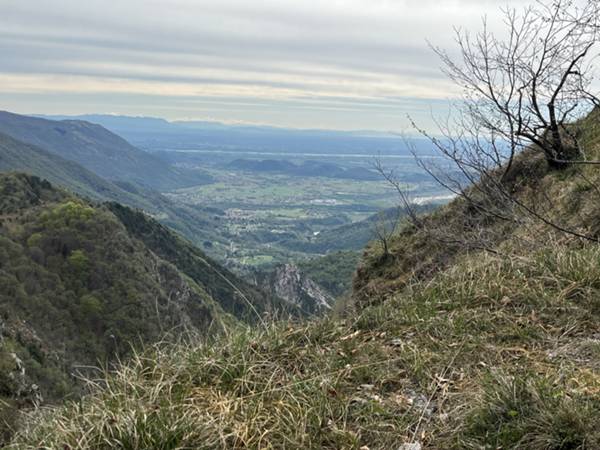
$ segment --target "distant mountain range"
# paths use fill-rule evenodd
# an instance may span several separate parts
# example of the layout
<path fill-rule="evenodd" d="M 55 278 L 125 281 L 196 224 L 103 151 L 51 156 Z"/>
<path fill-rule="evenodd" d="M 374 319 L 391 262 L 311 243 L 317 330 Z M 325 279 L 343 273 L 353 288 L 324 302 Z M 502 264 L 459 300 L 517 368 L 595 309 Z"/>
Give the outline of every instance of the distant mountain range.
<path fill-rule="evenodd" d="M 216 121 L 188 120 L 180 120 L 170 121 L 160 118 L 141 116 L 131 116 L 108 114 L 83 114 L 81 115 L 35 115 L 35 117 L 46 118 L 52 120 L 80 120 L 98 124 L 110 130 L 116 130 L 123 132 L 134 130 L 157 131 L 179 131 L 184 128 L 190 130 L 216 130 L 243 131 L 259 133 L 294 133 L 310 135 L 343 136 L 390 138 L 398 138 L 397 133 L 368 130 L 355 130 L 351 131 L 320 129 L 305 129 L 278 127 L 266 125 L 237 123 L 225 123 Z"/>
<path fill-rule="evenodd" d="M 305 130 L 253 125 L 227 124 L 204 121 L 180 121 L 170 122 L 163 119 L 144 117 L 136 117 L 94 114 L 74 116 L 42 116 L 51 119 L 82 120 L 98 124 L 118 134 L 134 144 L 146 149 L 157 150 L 194 149 L 225 149 L 229 151 L 272 151 L 288 153 L 308 152 L 318 154 L 338 154 L 343 153 L 377 155 L 411 155 L 410 150 L 416 150 L 419 154 L 428 155 L 436 154 L 428 141 L 414 136 L 405 137 L 392 133 L 365 131 Z M 411 142 L 411 148 L 407 147 L 406 138 Z"/>

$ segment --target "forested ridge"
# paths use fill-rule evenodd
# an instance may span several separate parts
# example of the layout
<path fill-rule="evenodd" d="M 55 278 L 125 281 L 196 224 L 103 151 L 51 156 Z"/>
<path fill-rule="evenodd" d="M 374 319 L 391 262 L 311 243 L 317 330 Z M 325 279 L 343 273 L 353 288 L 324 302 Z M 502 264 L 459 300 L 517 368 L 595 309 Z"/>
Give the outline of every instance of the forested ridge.
<path fill-rule="evenodd" d="M 49 183 L 36 177 L 20 174 L 2 174 L 0 178 L 0 285 L 2 329 L 2 395 L 5 401 L 15 406 L 43 400 L 50 403 L 74 394 L 80 385 L 75 372 L 89 373 L 89 367 L 113 362 L 128 355 L 135 346 L 164 339 L 168 336 L 211 335 L 236 322 L 207 291 L 202 281 L 210 285 L 211 279 L 195 281 L 171 263 L 156 254 L 130 233 L 123 224 L 107 207 L 89 202 L 54 187 Z M 216 293 L 222 302 L 233 302 L 236 294 L 230 290 Z M 13 413 L 7 407 L 4 420 L 12 419 Z M 246 284 L 239 289 L 250 289 Z"/>

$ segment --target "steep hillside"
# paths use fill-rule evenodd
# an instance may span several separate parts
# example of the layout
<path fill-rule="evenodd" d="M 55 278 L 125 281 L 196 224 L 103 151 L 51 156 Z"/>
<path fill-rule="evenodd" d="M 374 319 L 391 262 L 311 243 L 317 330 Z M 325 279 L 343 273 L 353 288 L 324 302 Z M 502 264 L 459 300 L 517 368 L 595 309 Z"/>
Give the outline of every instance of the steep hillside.
<path fill-rule="evenodd" d="M 142 199 L 120 188 L 116 185 L 100 177 L 76 163 L 68 160 L 35 146 L 17 140 L 8 135 L 0 133 L 0 172 L 18 171 L 24 172 L 44 178 L 57 185 L 62 186 L 91 199 L 106 201 L 111 200 L 141 207 L 146 206 Z"/>
<path fill-rule="evenodd" d="M 418 443 L 427 449 L 595 449 L 600 447 L 597 418 L 600 413 L 600 376 L 598 363 L 600 327 L 599 287 L 600 257 L 597 247 L 577 249 L 552 248 L 531 255 L 528 260 L 503 261 L 483 254 L 468 260 L 433 278 L 429 284 L 412 286 L 381 305 L 366 309 L 345 321 L 326 319 L 303 326 L 278 326 L 265 330 L 237 333 L 213 345 L 162 347 L 129 362 L 92 396 L 80 403 L 73 403 L 46 416 L 34 416 L 15 442 L 16 449 L 54 448 L 66 445 L 74 449 L 122 447 L 127 448 L 207 448 L 374 449 L 400 449 L 405 444 Z"/>
<path fill-rule="evenodd" d="M 34 145 L 69 160 L 76 162 L 92 172 L 106 179 L 132 182 L 158 190 L 165 190 L 205 183 L 211 180 L 209 176 L 200 171 L 189 171 L 167 166 L 161 160 L 131 145 L 125 140 L 102 127 L 88 122 L 73 120 L 55 121 L 18 115 L 7 112 L 0 112 L 0 132 L 26 143 Z"/>
<path fill-rule="evenodd" d="M 542 154 L 529 148 L 519 155 L 506 177 L 507 191 L 522 205 L 520 217 L 512 218 L 487 213 L 485 207 L 475 208 L 474 203 L 482 194 L 476 185 L 468 193 L 474 201 L 459 198 L 425 217 L 420 227 L 406 226 L 391 242 L 391 254 L 383 259 L 377 243 L 372 243 L 366 251 L 363 263 L 354 282 L 355 297 L 359 303 L 371 304 L 381 301 L 415 279 L 425 281 L 442 270 L 451 267 L 462 258 L 481 252 L 499 255 L 516 255 L 526 257 L 529 253 L 544 249 L 555 241 L 560 246 L 573 239 L 572 235 L 558 232 L 557 228 L 571 230 L 598 240 L 600 235 L 600 175 L 597 164 L 575 165 L 562 171 L 551 170 Z M 600 107 L 596 109 L 576 127 L 581 130 L 583 145 L 590 160 L 600 160 Z M 522 213 L 528 208 L 532 214 Z"/>
<path fill-rule="evenodd" d="M 270 290 L 276 295 L 300 310 L 304 316 L 323 315 L 331 310 L 334 304 L 334 297 L 300 270 L 298 266 L 292 263 L 275 266 L 271 272 L 258 274 L 258 284 L 266 290 Z"/>
<path fill-rule="evenodd" d="M 175 265 L 183 272 L 199 284 L 222 306 L 224 310 L 245 321 L 254 322 L 267 313 L 272 315 L 285 317 L 289 314 L 298 315 L 299 311 L 295 306 L 263 291 L 243 280 L 208 257 L 198 248 L 187 242 L 141 212 L 135 211 L 116 203 L 111 203 L 106 206 L 118 217 L 125 226 L 130 234 L 141 241 L 157 255 Z"/>
<path fill-rule="evenodd" d="M 355 284 L 355 310 L 344 319 L 325 318 L 302 325 L 282 324 L 233 334 L 210 345 L 153 347 L 109 376 L 107 383 L 82 402 L 72 403 L 45 416 L 33 416 L 14 442 L 15 448 L 146 448 L 437 449 L 512 449 L 555 450 L 600 448 L 600 363 L 600 201 L 600 171 L 597 165 L 577 165 L 565 170 L 549 170 L 545 160 L 528 151 L 521 155 L 505 181 L 517 200 L 539 216 L 534 220 L 523 215 L 516 220 L 490 217 L 461 198 L 421 220 L 420 227 L 406 226 L 393 241 L 389 255 L 373 244 L 368 250 Z M 598 159 L 600 148 L 600 110 L 586 119 L 584 135 L 588 158 Z M 568 229 L 587 238 L 577 237 L 560 230 Z"/>
<path fill-rule="evenodd" d="M 27 175 L 9 174 L 0 176 L 0 401 L 14 407 L 41 400 L 54 401 L 74 392 L 77 382 L 74 374 L 98 363 L 105 364 L 127 355 L 133 347 L 162 339 L 173 331 L 179 336 L 189 333 L 207 335 L 235 322 L 205 290 L 211 287 L 209 279 L 205 284 L 197 283 L 174 265 L 156 254 L 133 235 L 109 209 L 91 204 L 79 198 L 54 188 L 46 181 Z M 9 408 L 0 419 L 0 429 L 5 429 L 2 421 L 14 417 Z"/>
<path fill-rule="evenodd" d="M 109 204 L 115 214 L 120 215 L 124 223 L 131 227 L 129 231 L 142 240 L 157 254 L 180 267 L 186 265 L 185 273 L 203 286 L 212 285 L 210 292 L 227 311 L 239 317 L 255 321 L 258 316 L 269 313 L 298 315 L 299 311 L 296 306 L 266 293 L 249 284 L 230 271 L 222 269 L 223 273 L 213 270 L 219 265 L 205 255 L 197 246 L 211 250 L 216 242 L 228 243 L 220 229 L 226 213 L 217 209 L 177 204 L 157 192 L 132 183 L 119 181 L 107 181 L 76 163 L 65 159 L 33 145 L 26 144 L 0 132 L 0 172 L 23 171 L 43 178 L 92 200 L 115 202 L 141 210 L 165 225 L 183 235 L 195 245 L 191 245 L 178 238 L 141 213 Z M 369 239 L 366 233 L 364 243 Z"/>

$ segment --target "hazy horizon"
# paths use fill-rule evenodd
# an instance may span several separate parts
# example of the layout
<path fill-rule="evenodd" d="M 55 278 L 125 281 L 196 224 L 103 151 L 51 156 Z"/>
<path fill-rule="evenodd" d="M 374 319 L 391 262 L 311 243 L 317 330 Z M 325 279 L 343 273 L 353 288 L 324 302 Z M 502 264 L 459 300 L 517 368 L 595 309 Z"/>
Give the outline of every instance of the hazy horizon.
<path fill-rule="evenodd" d="M 182 0 L 158 1 L 126 0 L 106 7 L 105 2 L 65 0 L 34 2 L 4 1 L 0 33 L 4 67 L 0 71 L 0 108 L 24 114 L 74 115 L 95 113 L 164 118 L 168 120 L 197 120 L 306 129 L 401 131 L 408 129 L 407 113 L 430 129 L 432 114 L 445 114 L 458 90 L 442 75 L 437 58 L 427 43 L 452 48 L 453 26 L 478 29 L 482 15 L 497 19 L 500 6 L 510 3 L 519 7 L 523 2 L 456 0 L 443 2 L 396 0 L 346 0 L 324 3 L 313 0 L 298 2 L 273 0 L 259 3 L 229 0 L 223 2 Z"/>

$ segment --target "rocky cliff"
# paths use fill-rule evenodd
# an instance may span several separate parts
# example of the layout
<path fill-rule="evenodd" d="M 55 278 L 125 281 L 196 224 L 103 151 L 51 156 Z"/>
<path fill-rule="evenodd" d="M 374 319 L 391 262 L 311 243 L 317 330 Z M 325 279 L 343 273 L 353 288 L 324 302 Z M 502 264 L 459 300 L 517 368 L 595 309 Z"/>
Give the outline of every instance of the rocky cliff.
<path fill-rule="evenodd" d="M 315 282 L 304 274 L 299 267 L 293 264 L 284 264 L 276 267 L 274 271 L 262 279 L 260 283 L 266 290 L 271 290 L 276 296 L 297 307 L 305 314 L 314 315 L 323 313 L 331 309 L 334 303 L 334 298 Z"/>

